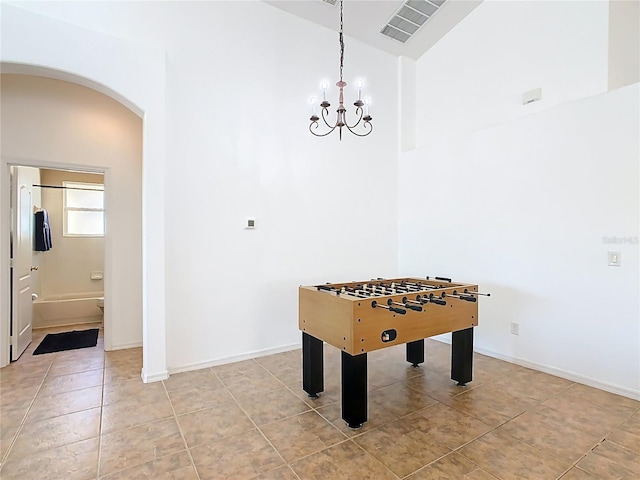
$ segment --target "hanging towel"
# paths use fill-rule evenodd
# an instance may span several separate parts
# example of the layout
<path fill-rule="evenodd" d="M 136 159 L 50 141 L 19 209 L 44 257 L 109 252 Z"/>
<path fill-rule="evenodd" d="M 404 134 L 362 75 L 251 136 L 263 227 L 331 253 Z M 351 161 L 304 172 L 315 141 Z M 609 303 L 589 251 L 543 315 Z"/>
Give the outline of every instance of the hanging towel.
<path fill-rule="evenodd" d="M 49 213 L 44 209 L 35 213 L 35 233 L 34 237 L 35 243 L 35 251 L 49 251 L 52 247 L 51 235 L 48 214 Z"/>

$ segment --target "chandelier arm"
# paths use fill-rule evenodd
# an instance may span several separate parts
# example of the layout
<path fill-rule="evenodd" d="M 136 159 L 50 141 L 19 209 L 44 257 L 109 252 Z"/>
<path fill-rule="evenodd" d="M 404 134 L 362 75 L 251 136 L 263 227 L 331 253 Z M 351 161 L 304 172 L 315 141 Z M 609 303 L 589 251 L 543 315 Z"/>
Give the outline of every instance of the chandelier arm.
<path fill-rule="evenodd" d="M 335 124 L 332 128 L 332 125 L 328 123 L 327 118 L 328 113 L 328 109 L 327 108 L 323 108 L 322 111 L 322 118 L 327 127 L 333 129 L 331 130 L 335 129 Z"/>
<path fill-rule="evenodd" d="M 356 128 L 360 123 L 363 117 L 364 111 L 362 108 L 363 107 L 357 107 L 356 110 L 356 115 L 360 114 L 359 115 L 359 117 L 355 124 L 354 124 L 350 126 L 347 123 L 346 127 L 347 126 L 351 132 L 351 129 Z"/>
<path fill-rule="evenodd" d="M 353 134 L 359 137 L 362 137 L 367 136 L 372 132 L 373 128 L 372 124 L 369 122 L 364 122 L 364 125 L 363 123 L 365 129 L 369 129 L 370 130 L 365 133 L 361 134 L 356 132 L 350 127 L 346 124 L 347 129 Z"/>
<path fill-rule="evenodd" d="M 332 133 L 337 127 L 337 125 L 333 127 L 327 132 L 323 134 L 319 134 L 314 132 L 312 128 L 318 128 L 318 122 L 316 121 L 317 122 L 312 122 L 309 127 L 309 131 L 315 136 L 319 137 L 323 137 L 328 135 Z M 314 126 L 315 123 L 315 127 Z"/>

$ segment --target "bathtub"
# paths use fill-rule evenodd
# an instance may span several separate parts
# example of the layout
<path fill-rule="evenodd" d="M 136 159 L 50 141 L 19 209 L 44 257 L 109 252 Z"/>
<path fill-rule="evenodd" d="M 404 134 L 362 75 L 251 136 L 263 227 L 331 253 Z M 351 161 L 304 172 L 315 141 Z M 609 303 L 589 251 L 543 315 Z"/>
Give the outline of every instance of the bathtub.
<path fill-rule="evenodd" d="M 44 298 L 39 298 L 33 302 L 33 328 L 39 328 L 55 326 L 62 326 L 87 323 L 102 322 L 103 315 L 98 305 L 98 301 L 104 298 L 104 292 L 91 292 L 87 293 L 83 293 L 56 295 L 48 296 Z"/>

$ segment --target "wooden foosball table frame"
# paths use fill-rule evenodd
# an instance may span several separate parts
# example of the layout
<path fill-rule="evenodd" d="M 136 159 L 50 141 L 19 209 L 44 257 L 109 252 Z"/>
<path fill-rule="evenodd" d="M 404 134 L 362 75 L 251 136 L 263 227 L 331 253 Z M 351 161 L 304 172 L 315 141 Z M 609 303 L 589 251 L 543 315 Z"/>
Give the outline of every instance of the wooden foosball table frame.
<path fill-rule="evenodd" d="M 367 352 L 406 343 L 406 360 L 415 367 L 424 362 L 424 339 L 436 335 L 452 332 L 451 378 L 463 386 L 472 380 L 473 352 L 473 328 L 478 325 L 478 295 L 487 295 L 479 293 L 475 284 L 458 283 L 439 277 L 414 278 L 404 277 L 393 279 L 379 279 L 363 282 L 351 282 L 299 287 L 299 327 L 302 332 L 303 388 L 310 397 L 317 398 L 324 388 L 323 343 L 327 343 L 341 350 L 341 377 L 342 417 L 351 428 L 359 428 L 367 419 Z"/>

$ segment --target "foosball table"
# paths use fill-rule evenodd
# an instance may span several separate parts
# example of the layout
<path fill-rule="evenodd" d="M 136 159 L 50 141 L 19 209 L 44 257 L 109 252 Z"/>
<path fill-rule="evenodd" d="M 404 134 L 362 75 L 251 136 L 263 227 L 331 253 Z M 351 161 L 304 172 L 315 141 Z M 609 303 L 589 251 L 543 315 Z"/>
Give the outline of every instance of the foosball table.
<path fill-rule="evenodd" d="M 311 398 L 317 398 L 324 388 L 323 343 L 327 343 L 341 350 L 341 375 L 342 417 L 351 428 L 359 428 L 367 419 L 367 352 L 406 343 L 406 360 L 415 367 L 424 362 L 424 339 L 436 335 L 452 332 L 451 378 L 463 386 L 472 379 L 473 343 L 473 328 L 478 325 L 478 297 L 488 293 L 479 293 L 476 284 L 457 283 L 442 277 L 426 277 L 425 279 L 413 278 L 379 279 L 363 282 L 335 283 L 299 287 L 299 327 L 302 332 L 303 374 L 303 389 Z"/>

